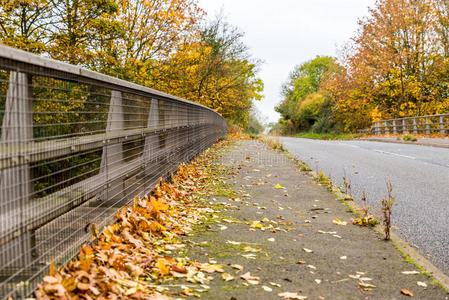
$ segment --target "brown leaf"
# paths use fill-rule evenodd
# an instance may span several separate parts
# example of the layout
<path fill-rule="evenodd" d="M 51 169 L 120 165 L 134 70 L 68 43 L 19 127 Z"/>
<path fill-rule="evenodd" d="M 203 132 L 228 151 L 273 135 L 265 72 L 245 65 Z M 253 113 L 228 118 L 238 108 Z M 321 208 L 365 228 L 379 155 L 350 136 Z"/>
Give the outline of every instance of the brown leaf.
<path fill-rule="evenodd" d="M 239 277 L 247 281 L 250 280 L 256 280 L 256 281 L 260 280 L 260 278 L 256 276 L 253 276 L 249 273 L 251 272 L 248 272 L 244 274 Z"/>
<path fill-rule="evenodd" d="M 285 292 L 283 293 L 279 293 L 278 296 L 285 299 L 295 299 L 302 300 L 307 299 L 307 296 L 302 296 L 297 293 L 289 292 Z"/>
<path fill-rule="evenodd" d="M 180 267 L 177 265 L 172 265 L 172 270 L 179 273 L 187 273 L 187 269 L 184 267 Z"/>

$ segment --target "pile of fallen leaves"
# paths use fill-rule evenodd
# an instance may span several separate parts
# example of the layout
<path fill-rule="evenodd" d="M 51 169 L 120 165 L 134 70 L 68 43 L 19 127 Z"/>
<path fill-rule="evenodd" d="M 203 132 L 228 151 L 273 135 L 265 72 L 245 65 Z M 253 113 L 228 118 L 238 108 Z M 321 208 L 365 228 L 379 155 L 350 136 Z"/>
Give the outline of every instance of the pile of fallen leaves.
<path fill-rule="evenodd" d="M 176 257 L 175 252 L 185 246 L 179 237 L 191 231 L 193 225 L 199 222 L 206 207 L 199 200 L 194 191 L 200 188 L 207 178 L 203 168 L 208 158 L 206 154 L 190 163 L 181 165 L 170 183 L 161 180 L 156 186 L 151 196 L 143 198 L 135 198 L 132 206 L 122 208 L 116 215 L 116 222 L 104 228 L 100 235 L 93 233 L 94 242 L 81 248 L 77 258 L 58 270 L 52 265 L 35 292 L 37 299 L 170 299 L 169 296 L 195 295 L 194 290 L 184 285 L 168 284 L 178 278 L 182 278 L 208 290 L 207 282 L 210 278 L 206 273 L 223 272 L 219 265 L 197 263 L 181 257 Z M 176 291 L 170 288 L 174 286 L 178 287 Z"/>

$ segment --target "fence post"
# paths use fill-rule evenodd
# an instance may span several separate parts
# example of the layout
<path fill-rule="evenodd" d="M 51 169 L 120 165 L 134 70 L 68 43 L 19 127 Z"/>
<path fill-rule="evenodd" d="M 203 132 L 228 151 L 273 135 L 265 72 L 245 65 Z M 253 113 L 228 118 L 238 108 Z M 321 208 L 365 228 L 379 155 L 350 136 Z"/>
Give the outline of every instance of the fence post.
<path fill-rule="evenodd" d="M 380 126 L 379 121 L 377 121 L 374 123 L 375 129 L 375 135 L 379 135 L 380 133 Z"/>
<path fill-rule="evenodd" d="M 413 118 L 413 134 L 418 134 L 418 130 L 416 118 L 417 117 Z"/>
<path fill-rule="evenodd" d="M 145 172 L 146 180 L 150 180 L 152 176 L 155 177 L 159 170 L 159 159 L 157 157 L 159 153 L 160 147 L 159 134 L 151 133 L 145 137 L 145 141 L 143 155 L 143 160 L 145 168 Z M 149 112 L 147 126 L 148 129 L 158 129 L 160 124 L 159 100 L 155 99 L 151 99 L 150 111 Z M 149 184 L 152 190 L 153 187 Z"/>
<path fill-rule="evenodd" d="M 396 120 L 394 120 L 392 121 L 393 127 L 393 134 L 397 134 Z"/>
<path fill-rule="evenodd" d="M 116 144 L 104 146 L 102 156 L 100 170 L 100 174 L 106 177 L 105 180 L 106 187 L 101 197 L 101 201 L 112 201 L 116 202 L 122 199 L 125 187 L 124 184 L 124 178 L 120 177 L 120 168 L 124 164 L 123 146 L 122 142 Z M 108 134 L 115 132 L 124 130 L 124 118 L 122 92 L 112 90 L 106 129 L 106 138 L 105 143 L 108 144 Z M 117 180 L 110 181 L 110 177 L 115 177 L 119 177 Z M 118 202 L 117 205 L 121 205 Z"/>
<path fill-rule="evenodd" d="M 31 76 L 20 72 L 11 71 L 9 81 L 4 116 L 2 124 L 2 134 L 0 140 L 0 146 L 15 148 L 15 153 L 20 152 L 21 148 L 32 142 L 33 138 L 32 93 L 30 88 L 31 84 Z M 8 219 L 2 218 L 0 221 L 0 228 L 8 228 L 10 223 L 19 224 L 25 221 L 29 212 L 24 209 L 26 204 L 31 200 L 33 191 L 33 186 L 29 164 L 24 164 L 17 166 L 13 165 L 6 169 L 0 171 L 0 215 L 9 215 Z M 7 250 L 0 256 L 0 270 L 4 271 L 5 269 L 23 267 L 28 265 L 32 262 L 34 241 L 34 232 L 24 229 L 20 236 L 5 245 L 1 245 Z M 17 160 L 21 158 L 19 153 Z M 19 261 L 16 257 L 20 257 Z"/>
<path fill-rule="evenodd" d="M 445 133 L 445 127 L 443 123 L 444 119 L 443 116 L 439 116 L 439 122 L 440 134 L 444 135 Z"/>
<path fill-rule="evenodd" d="M 430 135 L 430 129 L 429 118 L 427 117 L 425 117 L 425 131 L 427 135 Z"/>

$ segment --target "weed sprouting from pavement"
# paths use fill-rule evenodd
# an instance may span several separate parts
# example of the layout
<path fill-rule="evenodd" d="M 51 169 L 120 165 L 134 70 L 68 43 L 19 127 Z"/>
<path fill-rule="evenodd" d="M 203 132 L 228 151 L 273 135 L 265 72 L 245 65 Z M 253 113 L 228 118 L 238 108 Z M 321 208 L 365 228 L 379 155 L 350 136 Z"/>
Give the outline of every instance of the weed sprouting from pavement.
<path fill-rule="evenodd" d="M 364 193 L 363 191 L 361 200 L 363 204 L 363 205 L 361 209 L 361 214 L 359 218 L 353 220 L 352 223 L 356 225 L 363 226 L 373 226 L 377 224 L 378 222 L 369 212 L 370 206 L 371 205 L 367 204 L 367 200 L 365 192 Z"/>
<path fill-rule="evenodd" d="M 349 195 L 350 198 L 353 198 L 351 187 L 351 184 L 346 175 L 346 171 L 347 170 L 343 169 L 344 173 L 343 178 L 343 184 L 345 189 L 345 193 Z"/>
<path fill-rule="evenodd" d="M 387 183 L 387 196 L 382 199 L 383 224 L 384 226 L 385 239 L 388 240 L 390 239 L 391 219 L 392 212 L 392 208 L 396 197 L 392 195 L 393 187 L 393 186 L 389 180 Z"/>

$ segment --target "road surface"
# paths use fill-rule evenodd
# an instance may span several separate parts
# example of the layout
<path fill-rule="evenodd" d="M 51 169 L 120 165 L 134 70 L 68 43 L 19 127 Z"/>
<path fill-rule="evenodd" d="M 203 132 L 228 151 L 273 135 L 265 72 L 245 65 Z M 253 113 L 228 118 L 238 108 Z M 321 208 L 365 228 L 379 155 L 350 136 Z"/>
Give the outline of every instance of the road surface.
<path fill-rule="evenodd" d="M 373 207 L 377 217 L 380 216 L 381 198 L 386 195 L 386 183 L 389 179 L 394 187 L 393 194 L 397 197 L 393 209 L 392 219 L 395 232 L 402 238 L 416 247 L 418 251 L 449 276 L 449 149 L 414 145 L 387 143 L 367 141 L 327 141 L 284 137 L 280 140 L 289 151 L 316 171 L 323 170 L 324 174 L 332 179 L 336 185 L 342 185 L 344 174 L 351 185 L 352 195 L 359 204 L 362 192 L 366 193 L 369 204 Z"/>

